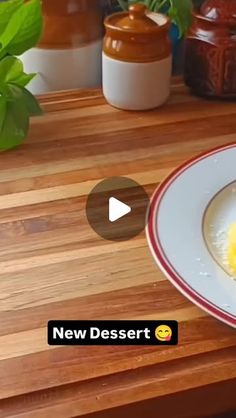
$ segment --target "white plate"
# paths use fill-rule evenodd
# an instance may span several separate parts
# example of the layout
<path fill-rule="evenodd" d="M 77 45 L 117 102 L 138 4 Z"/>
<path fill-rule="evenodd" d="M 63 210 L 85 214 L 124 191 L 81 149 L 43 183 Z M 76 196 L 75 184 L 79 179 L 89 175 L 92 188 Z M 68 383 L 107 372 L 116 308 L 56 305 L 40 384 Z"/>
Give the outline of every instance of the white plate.
<path fill-rule="evenodd" d="M 226 245 L 226 235 L 229 225 L 236 221 L 236 144 L 222 147 L 204 154 L 185 164 L 172 173 L 161 185 L 153 195 L 149 212 L 149 221 L 146 229 L 148 241 L 153 255 L 158 265 L 174 285 L 189 299 L 204 310 L 226 323 L 236 328 L 236 282 L 227 264 L 225 255 Z"/>

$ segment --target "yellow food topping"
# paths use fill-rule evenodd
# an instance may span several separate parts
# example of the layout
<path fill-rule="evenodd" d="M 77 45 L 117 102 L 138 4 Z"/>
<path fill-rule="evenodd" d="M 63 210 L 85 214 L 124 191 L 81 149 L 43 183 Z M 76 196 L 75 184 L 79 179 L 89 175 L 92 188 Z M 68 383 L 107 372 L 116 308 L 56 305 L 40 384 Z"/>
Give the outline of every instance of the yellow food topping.
<path fill-rule="evenodd" d="M 228 261 L 230 268 L 234 271 L 232 272 L 236 273 L 236 223 L 235 223 L 231 225 L 228 232 Z"/>

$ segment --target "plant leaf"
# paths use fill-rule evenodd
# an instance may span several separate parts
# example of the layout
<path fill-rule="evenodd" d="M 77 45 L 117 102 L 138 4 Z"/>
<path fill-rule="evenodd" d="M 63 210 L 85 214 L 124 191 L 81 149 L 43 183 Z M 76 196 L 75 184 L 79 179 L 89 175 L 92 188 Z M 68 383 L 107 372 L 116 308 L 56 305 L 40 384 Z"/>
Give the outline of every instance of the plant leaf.
<path fill-rule="evenodd" d="M 42 110 L 36 98 L 27 90 L 23 87 L 18 85 L 12 84 L 8 84 L 9 93 L 8 97 L 9 99 L 9 96 L 13 99 L 20 102 L 22 105 L 27 111 L 30 117 L 31 116 L 35 116 L 40 115 L 42 114 Z"/>
<path fill-rule="evenodd" d="M 25 86 L 34 78 L 35 74 L 28 74 L 24 73 L 23 69 L 23 65 L 21 61 L 17 58 L 12 56 L 7 56 L 1 60 L 0 61 L 0 83 L 14 83 L 24 87 Z"/>
<path fill-rule="evenodd" d="M 4 55 L 8 54 L 13 55 L 20 55 L 37 44 L 42 34 L 43 22 L 40 0 L 30 0 L 23 3 L 15 12 L 12 16 L 5 30 L 0 37 L 1 48 Z"/>
<path fill-rule="evenodd" d="M 20 55 L 35 45 L 41 36 L 43 23 L 40 0 L 9 0 L 3 2 L 0 0 L 0 149 L 3 150 L 9 149 L 21 144 L 28 134 L 30 116 L 39 115 L 42 111 L 37 101 L 32 94 L 25 89 L 25 86 L 31 81 L 35 74 L 25 74 L 22 62 L 13 55 Z"/>
<path fill-rule="evenodd" d="M 171 0 L 171 2 L 172 6 L 170 8 L 168 13 L 172 20 L 178 27 L 180 33 L 180 37 L 184 35 L 188 29 L 191 23 L 191 19 L 192 1 L 190 0 Z"/>
<path fill-rule="evenodd" d="M 2 96 L 0 96 L 0 131 L 1 133 L 2 126 L 5 118 L 6 110 L 6 101 L 4 97 Z"/>
<path fill-rule="evenodd" d="M 38 74 L 34 73 L 29 73 L 31 74 L 22 73 L 17 79 L 15 82 L 20 86 L 24 87 L 29 84 L 32 79 Z"/>
<path fill-rule="evenodd" d="M 0 132 L 0 149 L 5 150 L 15 147 L 24 141 L 28 133 L 30 116 L 38 115 L 42 113 L 41 109 L 37 101 L 32 94 L 23 87 L 9 83 L 5 85 L 5 97 L 1 96 L 3 101 L 5 99 L 5 107 L 3 102 L 0 101 L 0 115 L 1 119 Z"/>
<path fill-rule="evenodd" d="M 1 9 L 0 18 L 0 36 L 5 29 L 12 16 L 21 5 L 23 4 L 24 0 L 9 0 L 7 1 L 1 2 L 0 11 Z"/>
<path fill-rule="evenodd" d="M 41 4 L 40 0 L 30 0 L 24 4 L 24 12 L 20 8 L 12 18 L 21 20 L 21 25 L 20 29 L 15 37 L 12 41 L 7 49 L 8 53 L 14 55 L 20 55 L 37 44 L 42 34 L 43 26 L 43 20 L 42 13 Z"/>
<path fill-rule="evenodd" d="M 128 1 L 126 0 L 118 0 L 120 7 L 124 10 L 128 10 Z"/>
<path fill-rule="evenodd" d="M 1 53 L 0 58 L 5 57 L 3 56 L 7 55 L 7 51 L 6 49 L 9 44 L 16 35 L 20 28 L 21 23 L 20 19 L 16 20 L 15 21 L 14 17 L 18 12 L 18 11 L 23 9 L 24 5 L 22 4 L 12 15 L 10 18 L 8 23 L 5 29 L 0 35 L 0 51 Z"/>
<path fill-rule="evenodd" d="M 16 58 L 11 56 L 6 57 L 0 61 L 0 80 L 3 81 L 7 82 L 11 80 L 15 80 L 23 71 L 23 65 L 21 61 Z"/>
<path fill-rule="evenodd" d="M 0 149 L 5 150 L 10 149 L 22 143 L 27 136 L 29 127 L 29 116 L 27 110 L 22 105 L 20 101 L 16 100 L 17 101 L 6 102 L 6 109 L 0 133 Z"/>
<path fill-rule="evenodd" d="M 16 88 L 20 89 L 21 93 L 21 98 L 22 102 L 28 111 L 29 115 L 32 116 L 38 116 L 43 114 L 42 110 L 37 100 L 28 90 L 23 87 L 15 86 Z"/>

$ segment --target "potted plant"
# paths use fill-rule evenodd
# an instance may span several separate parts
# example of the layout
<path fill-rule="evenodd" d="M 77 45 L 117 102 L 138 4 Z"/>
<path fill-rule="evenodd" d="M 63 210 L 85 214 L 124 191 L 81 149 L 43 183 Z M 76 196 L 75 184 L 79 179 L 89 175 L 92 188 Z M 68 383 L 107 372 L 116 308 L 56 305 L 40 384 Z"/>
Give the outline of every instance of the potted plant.
<path fill-rule="evenodd" d="M 0 2 L 0 150 L 6 150 L 14 147 L 22 143 L 27 136 L 30 117 L 41 114 L 41 109 L 36 99 L 26 88 L 27 84 L 34 78 L 35 74 L 26 74 L 19 56 L 38 43 L 42 32 L 42 19 L 41 4 L 40 0 L 9 0 Z"/>

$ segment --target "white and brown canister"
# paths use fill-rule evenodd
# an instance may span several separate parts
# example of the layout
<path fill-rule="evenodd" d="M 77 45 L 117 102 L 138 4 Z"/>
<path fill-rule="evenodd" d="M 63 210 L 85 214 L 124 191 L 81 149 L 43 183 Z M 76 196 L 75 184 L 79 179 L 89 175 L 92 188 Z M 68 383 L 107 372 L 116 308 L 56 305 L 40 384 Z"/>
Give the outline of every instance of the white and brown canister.
<path fill-rule="evenodd" d="M 43 13 L 44 19 L 44 29 L 43 36 L 38 46 L 23 54 L 22 58 L 26 72 L 35 72 L 38 74 L 29 86 L 30 90 L 35 94 L 64 89 L 94 87 L 101 84 L 102 74 L 102 49 L 103 27 L 103 10 L 101 0 L 42 0 Z"/>
<path fill-rule="evenodd" d="M 170 25 L 169 18 L 161 14 L 148 12 L 145 6 L 141 4 L 136 4 L 129 7 L 129 12 L 124 12 L 113 14 L 105 19 L 106 34 L 104 39 L 103 48 L 103 92 L 105 97 L 110 104 L 118 108 L 126 110 L 145 110 L 154 108 L 160 106 L 168 99 L 170 92 L 170 85 L 172 64 L 171 45 L 168 34 Z"/>

